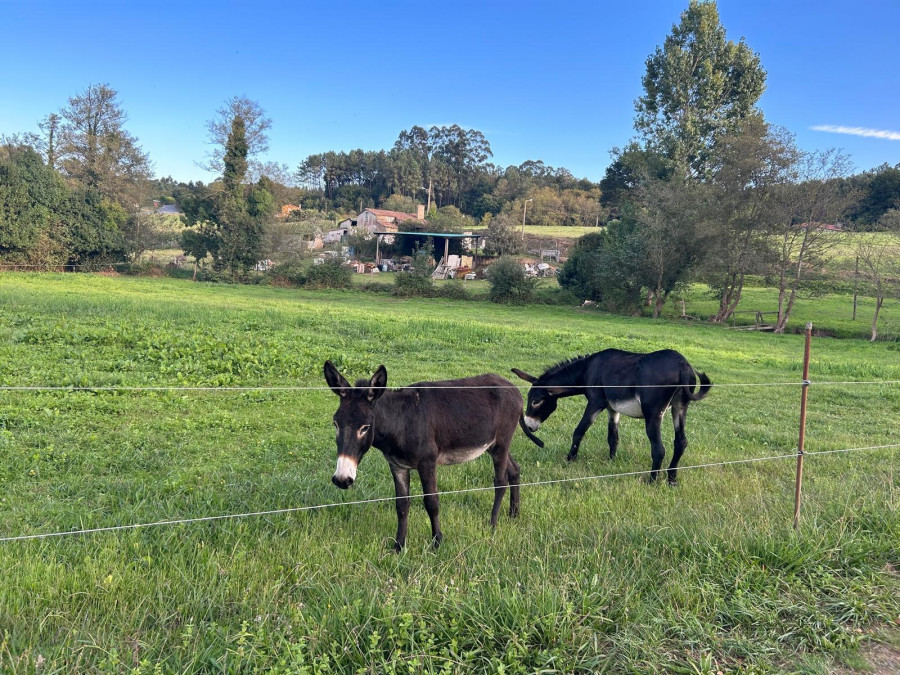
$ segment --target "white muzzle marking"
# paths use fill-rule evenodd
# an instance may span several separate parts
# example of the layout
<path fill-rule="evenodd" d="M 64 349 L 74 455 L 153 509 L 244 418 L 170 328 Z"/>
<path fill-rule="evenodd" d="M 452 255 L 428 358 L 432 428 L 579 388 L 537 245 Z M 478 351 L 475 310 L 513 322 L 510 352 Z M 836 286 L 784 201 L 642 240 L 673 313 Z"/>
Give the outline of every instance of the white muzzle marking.
<path fill-rule="evenodd" d="M 541 422 L 534 418 L 529 416 L 525 416 L 524 421 L 529 430 L 533 432 L 538 430 L 541 426 Z"/>
<path fill-rule="evenodd" d="M 348 480 L 352 482 L 355 481 L 357 470 L 357 461 L 351 458 L 344 456 L 339 456 L 337 462 L 336 470 L 334 476 L 337 480 Z"/>

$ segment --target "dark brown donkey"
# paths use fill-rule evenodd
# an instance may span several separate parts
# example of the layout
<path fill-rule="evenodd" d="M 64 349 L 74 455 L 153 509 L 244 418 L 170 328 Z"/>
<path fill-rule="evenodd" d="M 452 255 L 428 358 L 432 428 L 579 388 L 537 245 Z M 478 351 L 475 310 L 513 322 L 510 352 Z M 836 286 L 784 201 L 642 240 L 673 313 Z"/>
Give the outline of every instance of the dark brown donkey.
<path fill-rule="evenodd" d="M 389 464 L 395 484 L 398 522 L 395 550 L 403 549 L 407 535 L 411 469 L 418 471 L 422 485 L 425 507 L 431 522 L 434 546 L 438 548 L 443 536 L 439 525 L 436 466 L 469 462 L 487 451 L 493 459 L 495 495 L 490 524 L 496 526 L 501 503 L 507 487 L 511 487 L 509 514 L 515 518 L 519 509 L 519 466 L 508 452 L 516 425 L 520 424 L 528 436 L 542 447 L 542 443 L 525 428 L 523 418 L 523 400 L 519 391 L 511 382 L 493 373 L 463 379 L 417 383 L 398 390 L 386 390 L 387 370 L 381 365 L 369 380 L 361 379 L 352 387 L 329 360 L 324 363 L 324 375 L 329 387 L 342 399 L 333 419 L 338 453 L 337 466 L 331 482 L 345 490 L 355 481 L 359 461 L 371 445 L 382 451 Z"/>

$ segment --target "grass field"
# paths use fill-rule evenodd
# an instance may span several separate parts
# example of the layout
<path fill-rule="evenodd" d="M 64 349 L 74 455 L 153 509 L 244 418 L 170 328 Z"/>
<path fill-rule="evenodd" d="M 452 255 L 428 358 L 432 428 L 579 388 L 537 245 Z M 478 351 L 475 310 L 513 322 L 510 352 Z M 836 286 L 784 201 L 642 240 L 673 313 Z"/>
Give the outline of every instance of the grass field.
<path fill-rule="evenodd" d="M 432 552 L 425 509 L 413 505 L 407 551 L 390 553 L 396 518 L 391 502 L 46 539 L 0 542 L 0 671 L 19 673 L 275 672 L 280 673 L 828 672 L 835 662 L 851 660 L 862 641 L 900 621 L 900 448 L 807 457 L 801 528 L 791 529 L 795 462 L 786 459 L 682 471 L 678 488 L 645 485 L 637 476 L 589 480 L 591 476 L 647 470 L 650 455 L 640 420 L 623 420 L 618 458 L 608 460 L 602 419 L 587 435 L 576 464 L 563 461 L 582 404 L 569 398 L 539 432 L 548 447 L 539 450 L 518 432 L 511 450 L 522 466 L 522 482 L 579 479 L 522 489 L 522 514 L 489 530 L 490 491 L 442 497 L 443 546 Z M 384 362 L 392 385 L 520 367 L 533 372 L 566 357 L 612 346 L 639 351 L 675 347 L 720 386 L 688 412 L 686 466 L 786 454 L 796 446 L 799 386 L 801 365 L 802 337 L 739 333 L 699 323 L 623 318 L 561 306 L 508 307 L 443 300 L 398 300 L 385 295 L 200 284 L 177 280 L 66 275 L 2 274 L 0 283 L 0 386 L 324 386 L 321 363 L 329 357 L 350 378 L 369 375 Z M 357 484 L 345 493 L 330 485 L 336 456 L 330 416 L 338 406 L 331 391 L 0 391 L 0 537 L 279 509 L 393 496 L 387 463 L 375 449 L 362 462 Z M 898 344 L 818 338 L 813 346 L 807 449 L 813 452 L 896 443 L 900 396 L 898 384 L 835 385 L 823 382 L 900 380 Z M 485 459 L 438 471 L 443 491 L 491 485 L 490 461 Z"/>

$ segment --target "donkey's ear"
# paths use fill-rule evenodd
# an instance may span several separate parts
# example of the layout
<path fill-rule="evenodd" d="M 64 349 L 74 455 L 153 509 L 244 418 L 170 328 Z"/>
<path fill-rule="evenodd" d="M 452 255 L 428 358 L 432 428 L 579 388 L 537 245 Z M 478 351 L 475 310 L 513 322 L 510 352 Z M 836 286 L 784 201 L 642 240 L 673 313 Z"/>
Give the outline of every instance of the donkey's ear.
<path fill-rule="evenodd" d="M 324 365 L 324 376 L 327 383 L 334 393 L 342 397 L 346 397 L 351 389 L 349 382 L 340 374 L 330 360 L 327 360 Z"/>
<path fill-rule="evenodd" d="M 384 394 L 387 383 L 387 372 L 384 365 L 380 365 L 369 381 L 369 390 L 367 394 L 368 400 L 373 401 L 375 400 Z"/>
<path fill-rule="evenodd" d="M 513 368 L 510 370 L 520 378 L 530 383 L 534 383 L 538 378 L 516 368 Z"/>

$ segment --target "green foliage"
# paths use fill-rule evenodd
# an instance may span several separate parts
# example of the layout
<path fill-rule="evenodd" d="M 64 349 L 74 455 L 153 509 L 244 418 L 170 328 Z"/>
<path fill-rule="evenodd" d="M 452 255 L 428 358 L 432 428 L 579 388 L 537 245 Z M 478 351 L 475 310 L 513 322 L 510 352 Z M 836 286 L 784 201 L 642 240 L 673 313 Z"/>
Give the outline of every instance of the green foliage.
<path fill-rule="evenodd" d="M 643 240 L 633 216 L 629 216 L 624 222 L 616 221 L 610 224 L 605 232 L 585 235 L 578 240 L 569 257 L 559 272 L 558 281 L 560 286 L 573 294 L 581 301 L 589 300 L 598 303 L 607 310 L 632 313 L 640 308 L 642 290 L 646 281 L 644 276 L 646 251 Z"/>
<path fill-rule="evenodd" d="M 560 286 L 569 290 L 581 301 L 589 300 L 595 302 L 601 302 L 608 287 L 604 273 L 604 263 L 603 256 L 607 251 L 610 245 L 610 237 L 607 232 L 586 234 L 578 239 L 569 256 L 559 273 L 558 280 Z"/>
<path fill-rule="evenodd" d="M 430 297 L 434 292 L 434 284 L 431 275 L 434 268 L 431 248 L 424 248 L 415 250 L 412 260 L 412 270 L 408 272 L 399 272 L 394 275 L 394 287 L 393 294 L 402 297 Z"/>
<path fill-rule="evenodd" d="M 511 257 L 501 257 L 488 268 L 487 277 L 490 285 L 489 298 L 492 302 L 504 304 L 524 304 L 530 302 L 539 279 L 526 276 L 524 267 Z"/>
<path fill-rule="evenodd" d="M 884 165 L 869 174 L 863 174 L 859 177 L 863 187 L 863 194 L 858 204 L 853 210 L 852 217 L 863 225 L 868 226 L 878 223 L 879 219 L 889 210 L 900 208 L 900 164 L 893 167 Z"/>
<path fill-rule="evenodd" d="M 471 219 L 461 213 L 459 209 L 453 205 L 450 205 L 439 208 L 436 212 L 429 216 L 427 226 L 430 231 L 439 232 L 443 232 L 458 233 L 471 227 L 472 225 Z"/>
<path fill-rule="evenodd" d="M 707 168 L 707 153 L 720 135 L 732 128 L 735 123 L 756 111 L 756 104 L 764 90 L 766 74 L 757 55 L 741 39 L 737 44 L 725 38 L 725 30 L 720 21 L 716 3 L 691 0 L 688 8 L 682 13 L 680 22 L 647 60 L 647 69 L 642 81 L 644 93 L 636 102 L 635 128 L 644 135 L 650 149 L 689 169 L 696 175 L 703 175 Z"/>
<path fill-rule="evenodd" d="M 487 213 L 482 220 L 481 225 L 487 227 L 485 241 L 485 252 L 491 255 L 513 255 L 521 252 L 525 246 L 521 235 L 517 230 L 514 222 L 509 214 L 500 214 L 494 217 Z"/>
<path fill-rule="evenodd" d="M 465 283 L 462 279 L 456 278 L 447 281 L 439 286 L 435 286 L 435 296 L 458 300 L 467 300 L 471 299 L 471 295 L 467 289 Z"/>
<path fill-rule="evenodd" d="M 192 195 L 184 200 L 183 206 L 188 225 L 193 228 L 182 233 L 181 244 L 185 252 L 199 260 L 211 254 L 213 260 L 213 269 L 217 272 L 228 270 L 233 278 L 244 274 L 253 267 L 262 256 L 266 222 L 270 220 L 276 209 L 274 198 L 265 186 L 272 181 L 262 179 L 252 186 L 244 185 L 248 164 L 248 142 L 243 118 L 237 116 L 232 121 L 225 148 L 224 171 L 221 183 L 213 188 Z"/>
<path fill-rule="evenodd" d="M 334 289 L 349 288 L 352 284 L 352 278 L 353 272 L 349 266 L 345 265 L 338 259 L 326 259 L 322 264 L 307 266 L 306 273 L 306 278 L 304 285 L 311 288 L 330 288 Z"/>
<path fill-rule="evenodd" d="M 418 203 L 415 199 L 399 194 L 392 194 L 382 202 L 380 208 L 393 211 L 416 214 Z"/>
<path fill-rule="evenodd" d="M 19 147 L 10 152 L 8 159 L 0 159 L 0 254 L 8 260 L 31 261 L 42 237 L 59 240 L 61 233 L 57 227 L 67 206 L 68 191 L 59 175 L 44 165 L 38 153 L 28 147 Z"/>
<path fill-rule="evenodd" d="M 281 279 L 297 287 L 306 287 L 316 289 L 342 289 L 351 287 L 353 274 L 352 269 L 336 259 L 327 259 L 322 263 L 318 264 L 294 262 L 287 263 L 275 266 L 271 271 L 271 276 L 276 279 Z"/>

